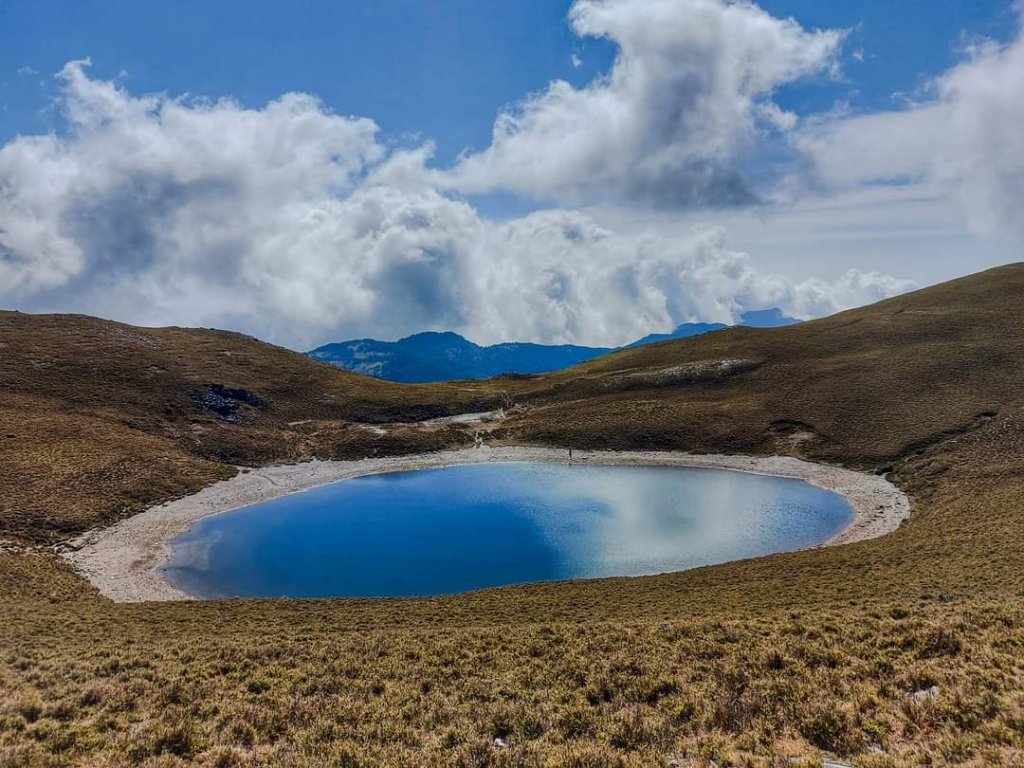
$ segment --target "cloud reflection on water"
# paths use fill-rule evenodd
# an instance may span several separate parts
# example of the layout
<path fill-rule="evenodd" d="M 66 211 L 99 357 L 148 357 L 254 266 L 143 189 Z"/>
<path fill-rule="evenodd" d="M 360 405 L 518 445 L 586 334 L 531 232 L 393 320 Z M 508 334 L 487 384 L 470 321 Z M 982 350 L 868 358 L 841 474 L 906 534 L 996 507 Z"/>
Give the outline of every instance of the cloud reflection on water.
<path fill-rule="evenodd" d="M 438 594 L 527 581 L 652 574 L 818 545 L 844 526 L 853 514 L 843 498 L 795 480 L 707 469 L 515 463 L 460 466 L 352 479 L 204 520 L 175 542 L 168 575 L 180 588 L 202 595 L 385 596 Z"/>

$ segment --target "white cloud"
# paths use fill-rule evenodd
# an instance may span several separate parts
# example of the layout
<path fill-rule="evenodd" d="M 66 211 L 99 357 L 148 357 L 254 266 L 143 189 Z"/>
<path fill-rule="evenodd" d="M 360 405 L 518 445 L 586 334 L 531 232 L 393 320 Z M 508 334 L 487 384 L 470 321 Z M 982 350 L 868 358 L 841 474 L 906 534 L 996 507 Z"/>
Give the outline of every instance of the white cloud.
<path fill-rule="evenodd" d="M 0 284 L 8 295 L 65 285 L 75 276 L 108 260 L 115 273 L 174 252 L 177 258 L 206 258 L 200 254 L 225 254 L 237 247 L 240 232 L 274 226 L 268 217 L 288 215 L 276 205 L 290 198 L 316 197 L 326 190 L 343 191 L 353 187 L 354 176 L 384 153 L 375 140 L 376 126 L 369 120 L 341 118 L 327 114 L 313 97 L 288 93 L 259 111 L 243 110 L 234 102 L 196 103 L 156 96 L 134 98 L 110 82 L 88 79 L 83 68 L 88 62 L 71 62 L 61 71 L 68 135 L 18 137 L 0 149 L 0 256 Z M 194 248 L 171 242 L 185 234 Z M 255 214 L 250 222 L 235 217 Z"/>
<path fill-rule="evenodd" d="M 916 281 L 922 285 L 934 284 L 1020 258 L 1019 245 L 974 235 L 963 226 L 958 204 L 946 196 L 918 185 L 901 186 L 881 185 L 854 188 L 842 193 L 802 196 L 791 203 L 737 208 L 716 213 L 715 224 L 727 231 L 730 248 L 751 253 L 759 272 L 818 278 L 830 283 L 837 281 L 852 265 L 865 272 L 875 271 Z M 706 215 L 696 210 L 688 213 L 605 208 L 587 210 L 602 225 L 625 237 L 651 230 L 668 239 L 679 236 L 706 220 Z"/>
<path fill-rule="evenodd" d="M 874 273 L 853 272 L 834 281 L 788 279 L 758 272 L 748 257 L 730 248 L 723 230 L 696 225 L 671 237 L 652 231 L 624 234 L 602 227 L 586 213 L 554 209 L 500 223 L 481 218 L 475 209 L 430 185 L 436 175 L 425 170 L 431 147 L 386 150 L 372 121 L 334 115 L 310 95 L 288 94 L 257 110 L 229 101 L 204 102 L 157 95 L 136 97 L 112 83 L 89 78 L 81 61 L 62 70 L 65 133 L 16 138 L 0 149 L 0 302 L 35 311 L 80 311 L 145 324 L 207 325 L 234 328 L 298 348 L 360 334 L 390 337 L 430 328 L 454 329 L 480 341 L 523 340 L 604 344 L 621 342 L 689 320 L 730 320 L 741 309 L 776 305 L 803 316 L 825 313 L 904 290 L 909 285 Z"/>
<path fill-rule="evenodd" d="M 1008 44 L 985 43 L 973 46 L 964 61 L 931 82 L 926 98 L 900 111 L 825 119 L 807 126 L 795 142 L 812 162 L 816 181 L 834 190 L 881 182 L 922 184 L 941 191 L 958 201 L 969 225 L 978 233 L 1024 239 L 1024 218 L 1020 214 L 1024 199 L 1024 36 L 1021 32 Z"/>
<path fill-rule="evenodd" d="M 471 322 L 487 338 L 546 338 L 557 341 L 581 340 L 593 344 L 621 343 L 649 333 L 651 329 L 668 330 L 687 320 L 733 322 L 742 309 L 777 306 L 802 317 L 819 316 L 909 290 L 913 283 L 852 269 L 833 282 L 810 278 L 798 281 L 757 271 L 748 256 L 729 247 L 724 229 L 699 225 L 667 237 L 654 230 L 625 235 L 600 227 L 590 215 L 553 209 L 486 229 L 472 292 L 485 302 Z"/>
<path fill-rule="evenodd" d="M 755 198 L 742 173 L 742 159 L 761 129 L 790 131 L 797 118 L 771 101 L 775 88 L 803 77 L 834 71 L 843 33 L 835 30 L 807 31 L 791 19 L 776 19 L 752 3 L 717 0 L 575 0 L 569 18 L 578 35 L 609 38 L 620 47 L 611 73 L 578 90 L 565 81 L 553 81 L 548 89 L 498 116 L 490 148 L 466 158 L 456 167 L 447 183 L 469 194 L 501 188 L 534 198 L 572 203 L 615 200 L 666 206 L 748 203 Z"/>

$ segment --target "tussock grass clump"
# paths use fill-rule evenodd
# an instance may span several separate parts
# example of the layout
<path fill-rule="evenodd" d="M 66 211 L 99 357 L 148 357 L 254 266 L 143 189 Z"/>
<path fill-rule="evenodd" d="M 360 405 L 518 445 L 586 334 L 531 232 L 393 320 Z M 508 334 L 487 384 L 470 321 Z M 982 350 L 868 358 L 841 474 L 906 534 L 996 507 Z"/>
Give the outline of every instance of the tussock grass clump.
<path fill-rule="evenodd" d="M 319 632 L 307 621 L 273 629 L 261 627 L 259 603 L 216 632 L 197 633 L 185 606 L 166 606 L 177 620 L 148 623 L 130 606 L 114 617 L 97 601 L 92 611 L 71 604 L 60 610 L 86 627 L 74 645 L 41 615 L 32 633 L 18 639 L 26 663 L 0 667 L 9 700 L 1 712 L 0 747 L 29 765 L 55 765 L 61 756 L 110 764 L 299 765 L 664 765 L 670 757 L 684 764 L 773 764 L 780 758 L 831 754 L 879 765 L 912 765 L 923 753 L 945 761 L 1011 760 L 1024 746 L 1020 652 L 1024 645 L 1024 613 L 1004 605 L 919 604 L 903 619 L 838 611 L 787 619 L 636 621 L 631 622 L 474 626 L 432 630 L 396 626 L 354 631 L 337 615 L 329 630 Z M 953 626 L 968 653 L 923 658 L 919 649 L 941 626 Z M 104 647 L 103 638 L 120 637 L 118 648 Z"/>

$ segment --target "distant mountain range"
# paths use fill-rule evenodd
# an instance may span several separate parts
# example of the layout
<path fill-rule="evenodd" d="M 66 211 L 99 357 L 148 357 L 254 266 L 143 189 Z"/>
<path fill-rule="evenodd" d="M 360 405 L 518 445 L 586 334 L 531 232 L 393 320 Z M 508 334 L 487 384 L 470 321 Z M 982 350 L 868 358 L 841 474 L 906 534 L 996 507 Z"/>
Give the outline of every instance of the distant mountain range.
<path fill-rule="evenodd" d="M 453 332 L 423 332 L 392 342 L 369 339 L 359 339 L 327 344 L 306 353 L 310 357 L 348 370 L 386 380 L 410 383 L 421 383 L 454 380 L 484 379 L 503 374 L 536 374 L 567 368 L 615 350 L 614 348 L 524 343 L 504 343 L 488 346 L 480 346 Z M 720 323 L 685 323 L 670 333 L 649 335 L 622 347 L 629 348 L 694 336 L 730 327 Z M 785 315 L 777 308 L 744 312 L 740 325 L 752 327 L 777 327 L 800 322 Z"/>
<path fill-rule="evenodd" d="M 679 326 L 672 332 L 663 334 L 650 334 L 621 348 L 632 348 L 665 341 L 690 337 L 731 327 L 721 323 L 687 323 Z M 753 310 L 742 313 L 739 325 L 747 327 L 769 328 L 791 325 L 801 321 L 787 316 L 779 308 L 771 308 L 762 310 Z"/>
<path fill-rule="evenodd" d="M 547 372 L 571 366 L 608 352 L 612 349 L 565 345 L 547 345 L 527 343 L 506 343 L 489 346 L 480 346 L 453 332 L 423 332 L 392 342 L 363 339 L 328 344 L 306 353 L 311 357 L 349 370 L 387 380 L 415 383 L 465 379 L 483 379 L 505 373 L 531 374 Z"/>

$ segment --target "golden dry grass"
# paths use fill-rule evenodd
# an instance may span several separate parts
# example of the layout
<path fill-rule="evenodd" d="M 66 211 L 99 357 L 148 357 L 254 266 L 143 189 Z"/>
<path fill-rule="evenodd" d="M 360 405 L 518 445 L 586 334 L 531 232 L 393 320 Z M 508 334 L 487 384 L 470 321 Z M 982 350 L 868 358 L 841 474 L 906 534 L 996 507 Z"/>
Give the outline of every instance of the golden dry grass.
<path fill-rule="evenodd" d="M 794 328 L 728 331 L 611 355 L 562 373 L 448 385 L 402 386 L 356 377 L 247 338 L 211 331 L 145 330 L 84 318 L 0 314 L 0 536 L 9 542 L 0 563 L 0 765 L 429 765 L 480 766 L 787 765 L 791 757 L 833 754 L 860 766 L 1019 764 L 1024 757 L 1024 412 L 1024 266 L 1014 265 Z M 523 586 L 429 600 L 359 601 L 234 601 L 204 604 L 114 605 L 99 597 L 42 546 L 233 473 L 233 464 L 372 455 L 467 444 L 472 436 L 457 426 L 437 430 L 404 424 L 429 416 L 494 407 L 512 398 L 518 406 L 493 439 L 566 445 L 790 454 L 891 473 L 915 501 L 914 516 L 896 534 L 856 545 L 781 555 L 657 577 Z M 212 384 L 245 389 L 259 398 L 227 423 L 196 400 Z M 385 426 L 383 437 L 360 426 L 363 421 Z M 729 370 L 721 360 L 751 361 Z"/>

